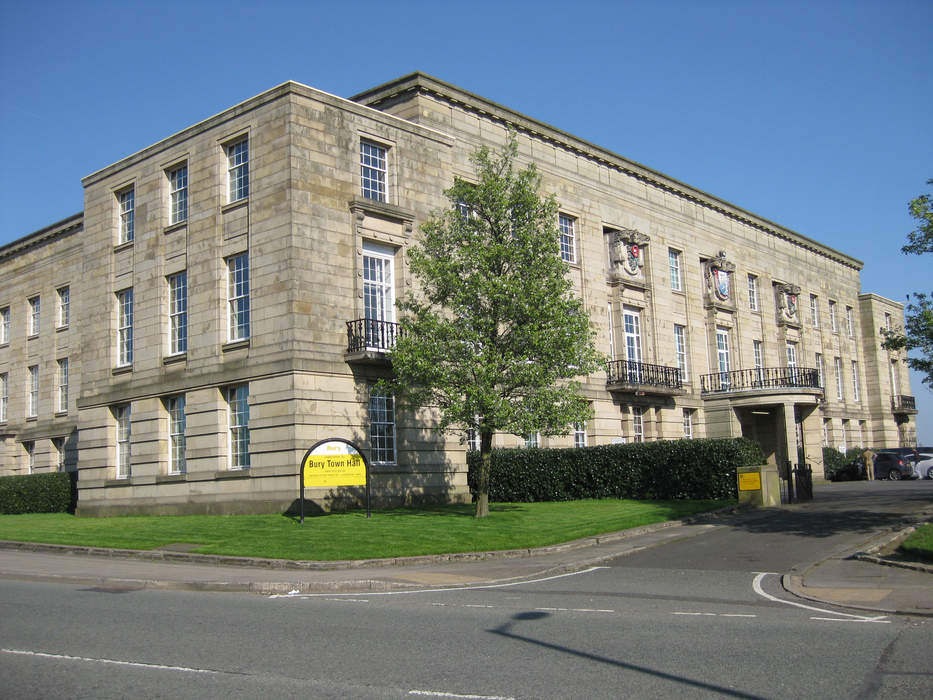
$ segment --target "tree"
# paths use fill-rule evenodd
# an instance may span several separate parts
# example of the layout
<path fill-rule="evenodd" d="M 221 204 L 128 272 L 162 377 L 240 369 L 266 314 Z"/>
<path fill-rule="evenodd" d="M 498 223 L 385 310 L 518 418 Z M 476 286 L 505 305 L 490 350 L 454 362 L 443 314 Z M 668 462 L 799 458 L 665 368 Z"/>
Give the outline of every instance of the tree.
<path fill-rule="evenodd" d="M 905 328 L 886 332 L 882 347 L 891 350 L 919 350 L 920 357 L 907 357 L 907 363 L 909 367 L 923 374 L 923 383 L 933 388 L 933 294 L 917 293 L 912 301 L 908 295 L 909 302 L 905 311 Z M 929 195 L 923 194 L 909 202 L 909 212 L 918 222 L 917 228 L 908 234 L 908 244 L 902 247 L 902 253 L 913 254 L 933 253 L 933 198 Z M 926 184 L 933 185 L 933 179 L 929 179 Z"/>
<path fill-rule="evenodd" d="M 573 378 L 596 371 L 603 359 L 595 348 L 595 335 L 581 300 L 575 295 L 560 253 L 556 199 L 539 195 L 540 178 L 533 164 L 516 172 L 517 139 L 512 132 L 503 151 L 495 155 L 484 146 L 471 156 L 478 182 L 474 184 L 458 178 L 445 194 L 451 206 L 421 225 L 422 240 L 409 251 L 410 270 L 420 285 L 399 302 L 401 335 L 391 354 L 395 378 L 384 385 L 412 405 L 438 407 L 440 431 L 461 434 L 472 428 L 480 438 L 481 465 L 477 478 L 476 518 L 487 517 L 492 437 L 497 430 L 519 435 L 537 431 L 545 435 L 566 434 L 571 424 L 590 418 L 590 407 Z"/>

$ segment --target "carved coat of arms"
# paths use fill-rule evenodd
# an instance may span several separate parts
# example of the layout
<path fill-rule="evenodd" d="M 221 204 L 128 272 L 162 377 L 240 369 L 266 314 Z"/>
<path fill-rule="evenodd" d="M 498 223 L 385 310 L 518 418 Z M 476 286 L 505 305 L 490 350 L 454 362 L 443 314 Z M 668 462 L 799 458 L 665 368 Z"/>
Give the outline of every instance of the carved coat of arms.
<path fill-rule="evenodd" d="M 729 301 L 731 297 L 731 274 L 735 269 L 735 265 L 726 260 L 726 252 L 721 250 L 716 257 L 709 260 L 706 265 L 706 272 L 707 286 L 709 290 L 715 298 L 721 301 Z"/>
<path fill-rule="evenodd" d="M 777 289 L 779 309 L 784 318 L 789 321 L 796 321 L 798 318 L 798 312 L 799 308 L 798 303 L 800 288 L 799 286 L 790 284 L 780 284 Z"/>
<path fill-rule="evenodd" d="M 641 275 L 644 264 L 644 247 L 651 239 L 646 235 L 634 230 L 612 231 L 609 241 L 611 276 L 617 279 L 625 279 L 623 272 L 630 277 L 636 277 Z"/>

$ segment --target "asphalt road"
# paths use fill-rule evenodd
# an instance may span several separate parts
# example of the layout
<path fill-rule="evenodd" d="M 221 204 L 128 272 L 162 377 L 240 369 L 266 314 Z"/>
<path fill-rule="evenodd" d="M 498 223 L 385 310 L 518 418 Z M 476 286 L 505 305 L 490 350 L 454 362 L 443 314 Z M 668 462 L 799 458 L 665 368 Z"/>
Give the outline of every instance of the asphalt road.
<path fill-rule="evenodd" d="M 0 696 L 15 698 L 279 698 L 570 698 L 671 697 L 808 698 L 917 698 L 933 696 L 933 676 L 928 663 L 933 644 L 933 619 L 875 615 L 803 602 L 781 590 L 779 576 L 825 552 L 854 545 L 880 523 L 896 523 L 916 495 L 929 502 L 930 489 L 920 484 L 887 485 L 869 492 L 865 484 L 851 486 L 851 497 L 803 514 L 788 510 L 763 521 L 757 513 L 689 540 L 667 544 L 573 574 L 516 584 L 468 589 L 265 597 L 246 595 L 87 588 L 79 586 L 0 581 Z"/>

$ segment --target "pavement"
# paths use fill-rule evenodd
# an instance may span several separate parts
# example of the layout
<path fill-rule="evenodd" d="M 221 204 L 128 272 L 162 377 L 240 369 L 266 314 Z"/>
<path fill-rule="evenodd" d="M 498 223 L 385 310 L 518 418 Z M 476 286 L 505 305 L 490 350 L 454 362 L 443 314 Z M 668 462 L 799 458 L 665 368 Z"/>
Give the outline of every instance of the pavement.
<path fill-rule="evenodd" d="M 728 527 L 731 519 L 743 516 L 740 508 L 728 511 L 619 532 L 536 549 L 342 562 L 290 561 L 195 554 L 173 546 L 151 551 L 122 550 L 0 541 L 0 578 L 76 584 L 110 590 L 150 589 L 243 592 L 266 594 L 313 593 L 341 593 L 492 586 L 582 570 L 609 560 L 682 539 L 696 537 L 719 527 Z M 820 603 L 893 614 L 933 616 L 933 566 L 903 560 L 886 553 L 916 525 L 903 529 L 875 531 L 856 544 L 803 566 L 783 577 L 784 588 L 795 596 Z M 933 504 L 911 515 L 917 525 L 933 517 Z M 807 503 L 790 507 L 805 510 Z"/>

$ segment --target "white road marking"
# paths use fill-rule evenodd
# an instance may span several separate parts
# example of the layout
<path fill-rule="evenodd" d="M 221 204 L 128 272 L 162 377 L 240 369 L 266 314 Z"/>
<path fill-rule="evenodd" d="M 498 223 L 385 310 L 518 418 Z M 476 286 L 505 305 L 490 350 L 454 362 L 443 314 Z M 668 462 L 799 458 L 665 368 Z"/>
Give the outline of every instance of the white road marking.
<path fill-rule="evenodd" d="M 685 616 L 717 616 L 726 617 L 749 618 L 754 618 L 758 616 L 754 614 L 717 613 L 703 612 L 674 612 L 670 614 Z"/>
<path fill-rule="evenodd" d="M 839 622 L 856 623 L 877 623 L 890 624 L 890 620 L 883 620 L 875 618 L 855 619 L 826 618 L 822 617 L 810 617 L 811 620 Z"/>
<path fill-rule="evenodd" d="M 538 607 L 533 610 L 540 611 L 569 612 L 586 612 L 609 613 L 615 613 L 616 611 L 612 609 L 600 609 L 578 608 L 541 607 Z"/>
<path fill-rule="evenodd" d="M 417 690 L 410 690 L 407 695 L 426 696 L 433 697 L 452 698 L 468 700 L 516 700 L 511 696 L 496 696 L 469 694 L 458 694 L 441 691 Z"/>
<path fill-rule="evenodd" d="M 179 671 L 185 672 L 214 674 L 223 673 L 222 671 L 167 665 L 99 658 L 83 657 L 24 650 L 6 649 L 0 649 L 4 653 L 62 660 L 79 661 L 155 669 Z"/>
<path fill-rule="evenodd" d="M 407 595 L 423 593 L 431 593 L 465 591 L 493 589 L 529 585 L 589 573 L 596 570 L 608 568 L 604 566 L 595 566 L 583 570 L 539 578 L 507 583 L 443 588 L 431 588 L 406 590 L 366 592 L 368 597 L 380 596 Z M 343 594 L 335 593 L 300 593 L 274 594 L 267 597 L 270 599 L 293 598 L 331 598 L 344 596 L 357 596 L 361 593 L 357 591 L 352 593 Z"/>
<path fill-rule="evenodd" d="M 852 618 L 856 621 L 883 623 L 890 623 L 885 620 L 886 616 L 869 616 L 852 614 L 825 609 L 791 601 L 784 600 L 771 595 L 764 592 L 761 586 L 761 582 L 766 575 L 779 575 L 772 573 L 758 573 L 753 581 L 753 588 L 757 594 L 769 600 L 784 604 L 798 607 L 809 610 L 848 618 Z"/>

